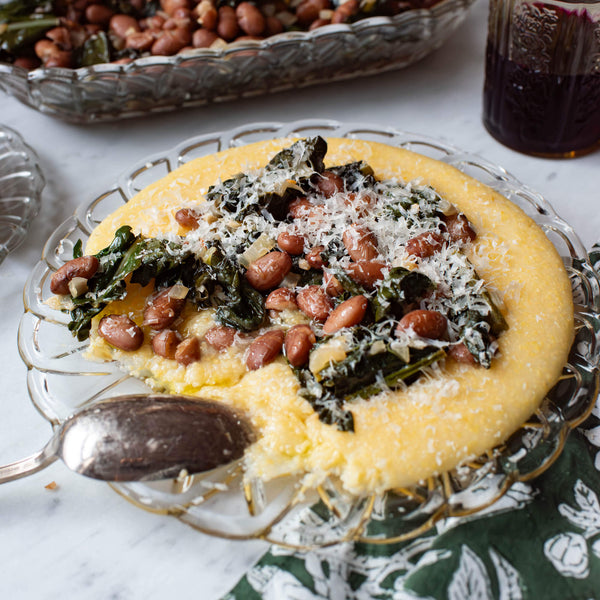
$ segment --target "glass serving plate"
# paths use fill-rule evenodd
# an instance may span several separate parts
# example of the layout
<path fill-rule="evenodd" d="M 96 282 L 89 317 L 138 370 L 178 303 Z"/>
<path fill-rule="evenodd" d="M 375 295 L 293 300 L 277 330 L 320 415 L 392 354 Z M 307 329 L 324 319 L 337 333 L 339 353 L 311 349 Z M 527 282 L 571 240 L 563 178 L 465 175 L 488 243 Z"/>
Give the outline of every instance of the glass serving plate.
<path fill-rule="evenodd" d="M 47 114 L 77 123 L 104 121 L 253 96 L 402 68 L 414 63 L 442 45 L 464 19 L 470 6 L 476 0 L 443 0 L 431 8 L 410 10 L 392 17 L 371 17 L 349 24 L 328 25 L 309 32 L 286 32 L 258 41 L 239 41 L 218 49 L 199 49 L 170 57 L 150 57 L 138 59 L 127 65 L 103 64 L 80 69 L 41 68 L 29 72 L 21 67 L 0 63 L 0 87 L 24 103 Z"/>
<path fill-rule="evenodd" d="M 143 188 L 196 157 L 261 140 L 283 137 L 316 135 L 366 139 L 412 150 L 449 164 L 499 191 L 534 218 L 561 254 L 572 282 L 575 306 L 576 338 L 562 376 L 534 414 L 509 440 L 467 464 L 410 488 L 391 490 L 385 494 L 357 497 L 346 494 L 334 478 L 315 488 L 305 487 L 299 479 L 288 477 L 269 482 L 243 480 L 243 466 L 238 462 L 202 475 L 164 482 L 114 484 L 113 488 L 130 501 L 147 510 L 172 515 L 204 533 L 234 539 L 260 538 L 295 548 L 315 548 L 350 540 L 389 544 L 418 535 L 445 517 L 475 514 L 500 498 L 514 482 L 529 480 L 547 469 L 559 455 L 569 431 L 589 415 L 598 392 L 600 359 L 596 348 L 600 327 L 600 284 L 582 245 L 571 228 L 559 218 L 543 198 L 525 187 L 501 168 L 438 141 L 378 126 L 315 120 L 288 123 L 256 123 L 225 132 L 198 136 L 167 152 L 139 163 L 62 225 L 51 236 L 25 287 L 25 311 L 19 327 L 19 349 L 28 369 L 28 387 L 34 405 L 54 427 L 76 409 L 108 396 L 149 390 L 143 383 L 124 374 L 112 363 L 87 362 L 82 355 L 88 342 L 78 342 L 67 329 L 68 316 L 47 306 L 50 277 L 55 270 L 72 257 L 73 244 L 85 238 L 102 219 Z"/>
<path fill-rule="evenodd" d="M 41 200 L 41 193 L 45 183 L 36 153 L 28 146 L 17 132 L 10 128 L 0 124 L 0 263 L 22 242 L 27 234 L 30 224 L 39 211 Z"/>

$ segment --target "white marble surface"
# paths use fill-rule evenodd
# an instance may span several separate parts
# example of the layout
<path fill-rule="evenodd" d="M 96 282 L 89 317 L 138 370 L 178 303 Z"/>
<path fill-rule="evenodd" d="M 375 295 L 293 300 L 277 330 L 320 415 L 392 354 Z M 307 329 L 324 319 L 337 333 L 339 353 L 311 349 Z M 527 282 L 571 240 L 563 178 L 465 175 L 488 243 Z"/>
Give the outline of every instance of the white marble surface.
<path fill-rule="evenodd" d="M 461 28 L 442 49 L 411 68 L 385 75 L 243 101 L 112 124 L 87 127 L 69 125 L 42 115 L 5 96 L 0 96 L 0 122 L 17 129 L 39 154 L 47 180 L 42 209 L 25 243 L 0 266 L 0 356 L 2 391 L 0 398 L 0 463 L 11 462 L 36 450 L 46 442 L 51 429 L 29 402 L 26 386 L 26 370 L 18 355 L 15 337 L 22 308 L 21 290 L 50 232 L 79 206 L 107 187 L 129 166 L 150 154 L 172 147 L 193 134 L 226 129 L 254 121 L 288 121 L 312 117 L 376 123 L 436 137 L 501 165 L 530 187 L 542 193 L 576 230 L 587 247 L 600 238 L 599 152 L 570 162 L 530 158 L 505 149 L 486 133 L 480 119 L 487 3 L 479 0 Z M 74 475 L 59 462 L 34 476 L 2 486 L 0 490 L 0 598 L 22 599 L 81 598 L 127 600 L 169 598 L 210 600 L 222 596 L 268 546 L 260 542 L 236 543 L 205 537 L 173 519 L 141 512 L 115 494 L 106 485 Z M 59 485 L 54 491 L 44 487 L 53 480 Z"/>

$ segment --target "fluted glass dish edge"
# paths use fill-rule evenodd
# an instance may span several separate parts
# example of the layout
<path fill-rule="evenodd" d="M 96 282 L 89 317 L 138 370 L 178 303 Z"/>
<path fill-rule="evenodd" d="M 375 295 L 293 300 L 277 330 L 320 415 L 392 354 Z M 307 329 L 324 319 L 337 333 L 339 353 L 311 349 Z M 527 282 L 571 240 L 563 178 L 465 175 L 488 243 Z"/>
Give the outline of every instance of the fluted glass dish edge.
<path fill-rule="evenodd" d="M 37 154 L 25 141 L 21 135 L 13 129 L 0 123 L 0 263 L 25 240 L 32 222 L 40 210 L 42 191 L 45 185 L 45 180 Z"/>
<path fill-rule="evenodd" d="M 52 234 L 26 285 L 24 294 L 25 310 L 19 329 L 19 351 L 28 368 L 28 389 L 35 407 L 54 426 L 80 407 L 116 394 L 149 391 L 144 384 L 119 371 L 114 363 L 93 363 L 82 358 L 87 342 L 77 342 L 66 328 L 67 316 L 48 307 L 50 274 L 72 256 L 72 248 L 78 239 L 85 240 L 98 222 L 149 184 L 196 157 L 261 140 L 310 135 L 368 139 L 412 150 L 449 164 L 505 195 L 536 221 L 561 254 L 572 283 L 575 308 L 576 338 L 560 380 L 527 422 L 504 443 L 464 465 L 406 489 L 362 497 L 349 496 L 333 478 L 316 487 L 305 485 L 301 479 L 288 477 L 271 482 L 244 481 L 242 463 L 235 463 L 204 475 L 153 484 L 143 483 L 114 484 L 113 488 L 130 501 L 146 510 L 174 516 L 203 533 L 233 539 L 264 539 L 285 546 L 307 549 L 351 541 L 387 544 L 414 537 L 445 518 L 475 515 L 505 495 L 514 483 L 529 480 L 546 470 L 559 455 L 570 430 L 584 421 L 592 411 L 599 387 L 600 362 L 597 347 L 600 325 L 600 283 L 576 234 L 540 195 L 527 188 L 500 167 L 438 140 L 377 125 L 313 119 L 286 123 L 254 123 L 224 132 L 197 136 L 164 153 L 140 161 L 114 184 L 81 208 Z"/>

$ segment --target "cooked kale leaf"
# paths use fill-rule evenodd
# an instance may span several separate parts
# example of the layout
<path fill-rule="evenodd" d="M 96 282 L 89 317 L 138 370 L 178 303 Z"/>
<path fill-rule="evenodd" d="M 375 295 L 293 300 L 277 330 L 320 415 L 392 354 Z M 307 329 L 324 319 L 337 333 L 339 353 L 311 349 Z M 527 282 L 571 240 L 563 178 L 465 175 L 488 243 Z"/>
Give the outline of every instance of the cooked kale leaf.
<path fill-rule="evenodd" d="M 416 271 L 410 271 L 402 267 L 391 268 L 388 274 L 378 287 L 376 295 L 372 300 L 375 311 L 375 320 L 380 321 L 386 317 L 393 316 L 399 319 L 402 315 L 402 310 L 409 304 L 421 299 L 425 293 L 431 290 L 435 287 L 434 283 L 425 275 Z"/>
<path fill-rule="evenodd" d="M 297 141 L 287 148 L 282 150 L 273 157 L 265 167 L 265 172 L 272 172 L 280 170 L 287 170 L 300 177 L 308 177 L 315 172 L 320 173 L 324 171 L 324 158 L 327 152 L 327 142 L 320 136 L 313 137 Z"/>
<path fill-rule="evenodd" d="M 88 338 L 92 318 L 101 312 L 110 302 L 121 299 L 126 296 L 126 279 L 130 277 L 131 282 L 146 286 L 154 279 L 157 289 L 181 283 L 190 289 L 189 300 L 201 307 L 216 306 L 216 321 L 244 331 L 250 331 L 258 328 L 265 317 L 264 298 L 247 283 L 240 269 L 217 248 L 211 253 L 207 264 L 176 242 L 133 235 L 130 226 L 122 226 L 116 233 L 110 245 L 95 255 L 100 263 L 97 273 L 88 280 L 88 293 L 72 299 L 74 307 L 71 311 L 70 329 L 81 340 Z M 74 250 L 74 256 L 81 255 L 81 244 L 77 244 Z"/>
<path fill-rule="evenodd" d="M 253 331 L 260 326 L 265 317 L 264 297 L 246 281 L 236 264 L 218 250 L 211 255 L 209 263 L 213 275 L 212 280 L 220 285 L 222 289 L 223 298 L 214 300 L 219 303 L 214 319 L 221 324 L 230 326 L 243 331 Z"/>
<path fill-rule="evenodd" d="M 207 200 L 214 203 L 219 210 L 231 213 L 235 220 L 241 221 L 248 215 L 268 211 L 277 222 L 287 218 L 289 203 L 301 194 L 303 182 L 316 172 L 322 172 L 324 168 L 323 159 L 327 150 L 327 145 L 324 139 L 318 136 L 316 137 L 298 141 L 277 154 L 256 177 L 240 173 L 216 185 L 210 187 L 206 195 Z"/>
<path fill-rule="evenodd" d="M 370 165 L 363 161 L 358 161 L 339 166 L 328 169 L 344 180 L 344 187 L 347 192 L 353 192 L 359 189 L 371 188 L 375 186 L 376 180 L 374 176 L 374 172 Z"/>
<path fill-rule="evenodd" d="M 359 326 L 354 329 L 352 346 L 343 360 L 332 362 L 326 367 L 314 375 L 307 369 L 296 370 L 302 386 L 300 394 L 309 401 L 323 422 L 336 425 L 341 431 L 353 431 L 353 421 L 351 412 L 345 407 L 345 403 L 357 397 L 367 398 L 382 391 L 387 387 L 393 389 L 402 382 L 409 383 L 417 377 L 423 368 L 440 360 L 445 356 L 445 352 L 437 348 L 411 349 L 405 348 L 403 353 L 398 352 L 390 342 L 393 338 L 390 331 L 382 331 L 377 335 L 365 327 Z"/>

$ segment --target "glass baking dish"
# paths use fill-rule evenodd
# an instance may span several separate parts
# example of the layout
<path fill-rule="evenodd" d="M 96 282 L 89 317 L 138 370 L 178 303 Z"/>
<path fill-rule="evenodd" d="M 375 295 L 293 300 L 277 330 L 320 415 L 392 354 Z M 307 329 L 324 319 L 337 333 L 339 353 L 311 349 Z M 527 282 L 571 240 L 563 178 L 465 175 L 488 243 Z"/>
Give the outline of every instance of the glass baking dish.
<path fill-rule="evenodd" d="M 155 56 L 140 58 L 127 65 L 108 63 L 78 69 L 40 68 L 30 71 L 10 64 L 0 63 L 0 88 L 24 103 L 46 114 L 76 123 L 87 123 L 112 120 L 253 96 L 382 72 L 411 65 L 442 45 L 463 20 L 474 0 L 443 0 L 430 8 L 409 10 L 392 17 L 371 17 L 348 24 L 329 25 L 307 32 L 287 32 L 259 40 L 239 41 L 218 49 L 198 49 L 169 57 Z"/>

